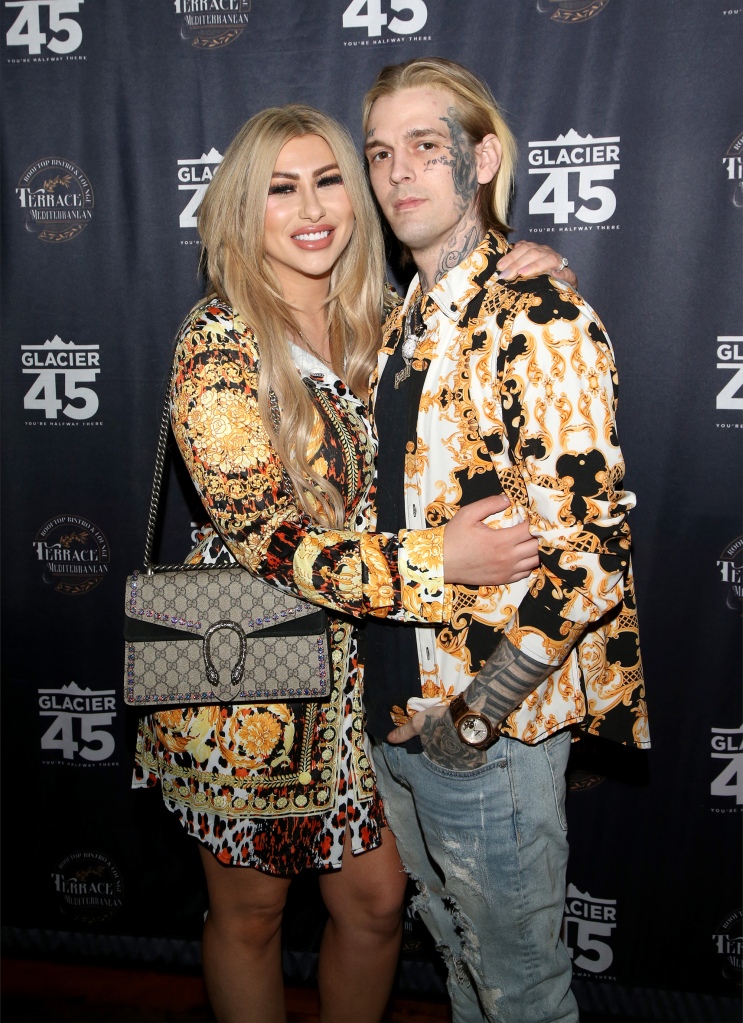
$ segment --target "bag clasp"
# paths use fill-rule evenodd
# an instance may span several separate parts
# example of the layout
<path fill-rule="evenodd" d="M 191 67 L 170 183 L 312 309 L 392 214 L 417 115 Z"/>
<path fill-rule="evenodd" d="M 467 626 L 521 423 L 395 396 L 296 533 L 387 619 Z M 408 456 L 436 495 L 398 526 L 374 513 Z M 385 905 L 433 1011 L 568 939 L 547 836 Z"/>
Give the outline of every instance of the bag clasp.
<path fill-rule="evenodd" d="M 217 632 L 223 629 L 233 631 L 238 635 L 240 644 L 237 662 L 231 667 L 230 676 L 233 686 L 239 685 L 242 681 L 244 672 L 247 649 L 247 641 L 245 633 L 239 624 L 230 620 L 220 620 L 209 627 L 203 638 L 203 652 L 207 678 L 210 684 L 216 689 L 219 684 L 219 675 L 211 657 L 211 640 Z"/>

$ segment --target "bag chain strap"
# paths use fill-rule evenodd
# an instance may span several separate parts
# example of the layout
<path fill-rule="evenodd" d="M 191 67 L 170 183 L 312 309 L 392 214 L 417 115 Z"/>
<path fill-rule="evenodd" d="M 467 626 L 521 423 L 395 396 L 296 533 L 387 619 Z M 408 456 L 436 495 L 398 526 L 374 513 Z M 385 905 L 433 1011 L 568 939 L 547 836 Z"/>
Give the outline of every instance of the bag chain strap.
<path fill-rule="evenodd" d="M 144 568 L 148 576 L 156 572 L 177 571 L 206 571 L 220 568 L 220 566 L 182 563 L 166 565 L 152 564 L 152 554 L 156 526 L 159 509 L 167 450 L 167 439 L 171 427 L 170 418 L 170 395 L 175 373 L 174 367 L 167 385 L 161 418 L 149 510 L 144 555 Z M 274 427 L 278 433 L 280 426 L 280 411 L 275 393 L 271 389 L 269 397 L 271 416 Z M 284 468 L 284 483 L 291 489 L 291 483 Z M 222 569 L 234 566 L 221 566 Z M 235 568 L 243 567 L 235 564 Z"/>

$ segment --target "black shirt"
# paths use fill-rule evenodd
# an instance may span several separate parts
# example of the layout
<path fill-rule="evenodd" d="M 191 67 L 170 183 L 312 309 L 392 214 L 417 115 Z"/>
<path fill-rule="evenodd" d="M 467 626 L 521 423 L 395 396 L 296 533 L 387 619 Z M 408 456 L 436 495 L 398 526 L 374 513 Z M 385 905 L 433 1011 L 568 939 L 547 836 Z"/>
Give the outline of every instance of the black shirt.
<path fill-rule="evenodd" d="M 386 365 L 378 385 L 375 407 L 375 421 L 379 443 L 377 462 L 377 531 L 395 533 L 406 527 L 404 496 L 404 480 L 405 458 L 408 445 L 415 451 L 418 410 L 428 363 L 422 359 L 422 369 L 411 369 L 408 377 L 395 385 L 395 376 L 405 369 L 401 343 L 397 345 Z M 364 662 L 364 702 L 366 710 L 366 732 L 377 741 L 383 741 L 395 725 L 390 711 L 396 706 L 405 715 L 408 698 L 421 694 L 419 663 L 414 625 L 369 617 L 363 630 L 362 651 Z M 417 753 L 423 749 L 417 737 L 404 744 L 407 751 Z"/>

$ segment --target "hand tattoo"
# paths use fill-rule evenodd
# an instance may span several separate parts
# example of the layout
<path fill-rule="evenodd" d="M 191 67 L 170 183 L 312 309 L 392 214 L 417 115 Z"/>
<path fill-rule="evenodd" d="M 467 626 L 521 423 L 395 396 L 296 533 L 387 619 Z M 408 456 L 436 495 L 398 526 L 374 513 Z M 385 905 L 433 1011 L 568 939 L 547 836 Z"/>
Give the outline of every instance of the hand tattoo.
<path fill-rule="evenodd" d="M 467 746 L 460 739 L 448 708 L 441 716 L 427 715 L 420 733 L 420 738 L 426 755 L 438 765 L 446 769 L 462 772 L 474 770 L 487 762 L 486 751 Z"/>

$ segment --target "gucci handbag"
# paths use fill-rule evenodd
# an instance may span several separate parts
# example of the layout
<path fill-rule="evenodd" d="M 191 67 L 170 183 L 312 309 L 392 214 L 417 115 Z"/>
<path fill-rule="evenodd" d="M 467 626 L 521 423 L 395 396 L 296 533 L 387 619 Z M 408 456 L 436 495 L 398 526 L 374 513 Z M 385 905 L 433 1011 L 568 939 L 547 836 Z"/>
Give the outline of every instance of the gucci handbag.
<path fill-rule="evenodd" d="M 214 567 L 197 564 L 156 565 L 151 562 L 170 422 L 167 396 L 161 422 L 147 529 L 143 569 L 127 577 L 125 597 L 125 702 L 136 707 L 199 704 L 270 702 L 304 699 L 321 700 L 329 695 L 331 684 L 331 663 L 328 653 L 326 612 L 255 577 L 241 566 Z M 278 417 L 278 407 L 272 395 L 272 414 Z"/>

